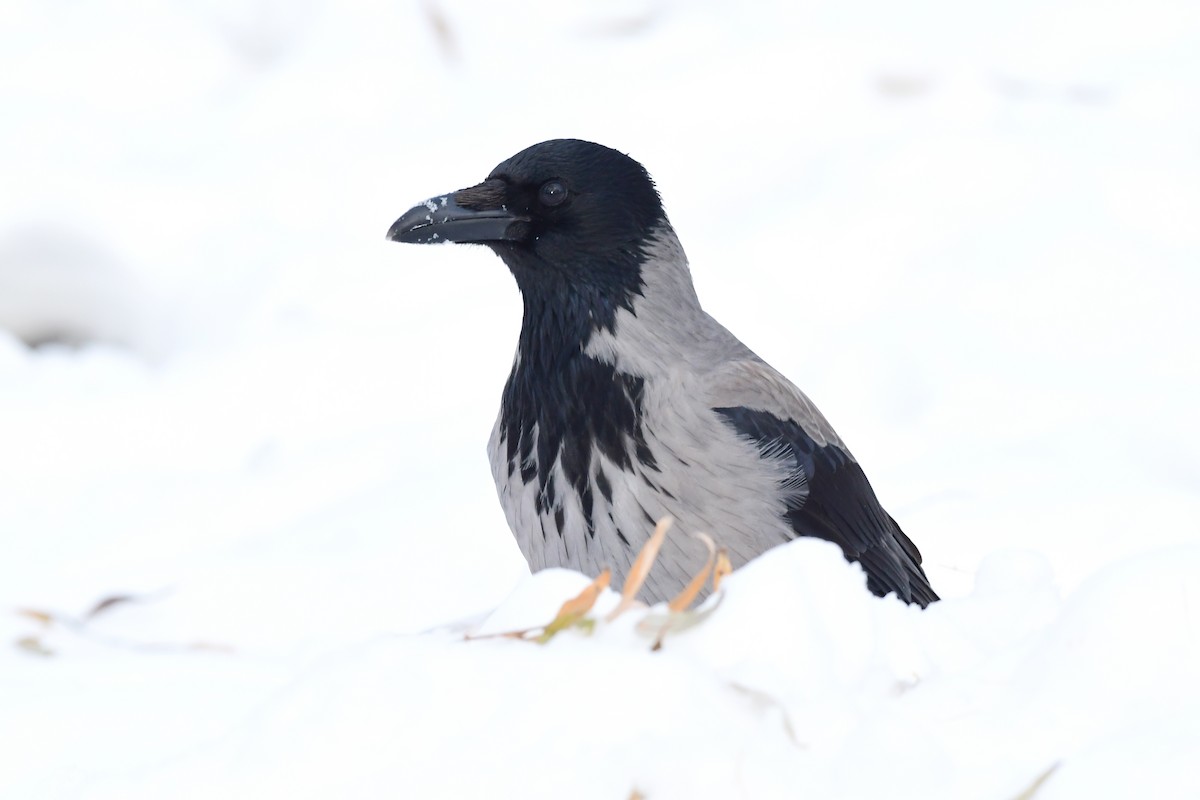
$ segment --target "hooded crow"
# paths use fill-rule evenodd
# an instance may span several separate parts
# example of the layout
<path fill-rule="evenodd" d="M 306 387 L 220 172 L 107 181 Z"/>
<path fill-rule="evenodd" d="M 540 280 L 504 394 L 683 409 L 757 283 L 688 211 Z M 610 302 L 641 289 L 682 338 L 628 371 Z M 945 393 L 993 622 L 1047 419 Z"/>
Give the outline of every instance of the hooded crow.
<path fill-rule="evenodd" d="M 517 281 L 525 311 L 514 361 L 488 447 L 492 470 L 506 518 L 531 569 L 566 567 L 594 574 L 610 566 L 619 585 L 659 519 L 669 514 L 684 533 L 708 532 L 727 549 L 735 568 L 775 546 L 805 535 L 833 542 L 864 569 L 870 591 L 924 606 L 937 599 L 922 569 L 919 550 L 881 506 L 857 461 L 811 401 L 702 309 L 694 289 L 687 260 L 650 176 L 638 162 L 615 150 L 581 140 L 552 140 L 530 147 L 498 165 L 483 183 L 423 202 L 395 221 L 387 237 L 407 243 L 466 242 L 484 244 L 500 256 Z M 668 599 L 684 588 L 708 557 L 705 545 L 690 535 L 668 536 L 641 594 L 651 603 Z"/>

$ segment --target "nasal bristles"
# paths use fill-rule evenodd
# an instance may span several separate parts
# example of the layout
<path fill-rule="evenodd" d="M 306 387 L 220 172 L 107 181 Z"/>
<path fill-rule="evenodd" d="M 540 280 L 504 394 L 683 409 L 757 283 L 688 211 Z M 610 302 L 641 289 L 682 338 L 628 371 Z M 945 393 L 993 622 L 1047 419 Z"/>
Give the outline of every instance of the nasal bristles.
<path fill-rule="evenodd" d="M 456 203 L 465 208 L 473 210 L 488 210 L 501 208 L 504 204 L 506 199 L 505 182 L 495 177 L 475 186 L 459 190 L 452 196 Z"/>

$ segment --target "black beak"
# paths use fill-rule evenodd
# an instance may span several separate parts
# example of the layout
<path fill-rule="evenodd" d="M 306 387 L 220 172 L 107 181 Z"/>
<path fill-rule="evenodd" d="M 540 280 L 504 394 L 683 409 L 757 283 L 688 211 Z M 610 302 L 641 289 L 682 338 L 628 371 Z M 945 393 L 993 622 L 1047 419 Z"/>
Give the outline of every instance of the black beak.
<path fill-rule="evenodd" d="M 529 218 L 512 213 L 495 197 L 496 189 L 490 182 L 451 194 L 432 198 L 418 205 L 401 216 L 390 228 L 387 235 L 388 239 L 405 243 L 482 242 L 524 239 L 527 233 Z M 475 207 L 465 207 L 457 201 L 461 197 Z"/>

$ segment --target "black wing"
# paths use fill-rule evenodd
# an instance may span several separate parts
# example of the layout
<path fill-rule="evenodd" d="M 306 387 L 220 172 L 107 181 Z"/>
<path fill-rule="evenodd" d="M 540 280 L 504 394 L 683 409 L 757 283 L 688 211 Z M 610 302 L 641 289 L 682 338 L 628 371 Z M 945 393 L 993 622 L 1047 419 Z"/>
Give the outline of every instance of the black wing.
<path fill-rule="evenodd" d="M 793 489 L 788 500 L 787 518 L 797 535 L 821 538 L 839 545 L 847 559 L 861 564 L 867 575 L 868 589 L 880 596 L 893 592 L 904 601 L 925 606 L 938 599 L 921 568 L 921 556 L 917 548 L 881 506 L 863 471 L 847 452 L 834 444 L 818 445 L 795 420 L 780 418 L 768 412 L 741 407 L 714 408 L 739 433 L 752 441 L 765 456 L 794 461 L 795 471 L 788 482 Z"/>

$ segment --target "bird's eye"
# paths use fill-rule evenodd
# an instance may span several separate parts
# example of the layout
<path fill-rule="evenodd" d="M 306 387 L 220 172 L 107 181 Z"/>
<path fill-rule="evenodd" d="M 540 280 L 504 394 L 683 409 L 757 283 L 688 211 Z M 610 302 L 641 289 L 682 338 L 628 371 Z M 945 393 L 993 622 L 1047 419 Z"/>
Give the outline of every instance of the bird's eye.
<path fill-rule="evenodd" d="M 567 198 L 568 193 L 566 188 L 562 182 L 557 180 L 551 180 L 543 184 L 539 191 L 539 200 L 543 205 L 551 207 L 561 205 Z"/>

